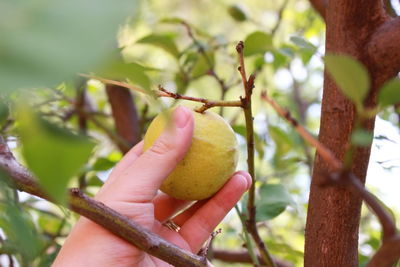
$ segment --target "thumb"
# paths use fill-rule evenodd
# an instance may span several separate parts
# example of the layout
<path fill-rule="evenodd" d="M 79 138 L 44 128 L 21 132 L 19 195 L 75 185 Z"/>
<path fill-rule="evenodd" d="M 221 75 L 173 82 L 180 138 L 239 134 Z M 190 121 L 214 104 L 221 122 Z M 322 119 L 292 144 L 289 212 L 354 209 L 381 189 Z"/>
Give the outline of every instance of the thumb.
<path fill-rule="evenodd" d="M 172 115 L 172 128 L 168 124 L 162 133 L 153 144 L 153 145 L 144 152 L 142 158 L 146 161 L 152 161 L 162 165 L 156 165 L 159 166 L 165 165 L 164 171 L 168 171 L 169 173 L 175 168 L 177 164 L 185 155 L 190 146 L 193 133 L 193 118 L 192 111 L 185 107 L 179 106 L 174 111 Z"/>
<path fill-rule="evenodd" d="M 174 110 L 172 117 L 172 127 L 167 127 L 151 147 L 139 156 L 123 173 L 119 174 L 119 177 L 115 177 L 115 181 L 113 184 L 113 189 L 111 194 L 116 201 L 136 202 L 148 202 L 152 201 L 163 181 L 175 168 L 179 161 L 183 159 L 191 144 L 193 133 L 193 129 L 194 125 L 192 111 L 187 108 L 180 106 Z"/>

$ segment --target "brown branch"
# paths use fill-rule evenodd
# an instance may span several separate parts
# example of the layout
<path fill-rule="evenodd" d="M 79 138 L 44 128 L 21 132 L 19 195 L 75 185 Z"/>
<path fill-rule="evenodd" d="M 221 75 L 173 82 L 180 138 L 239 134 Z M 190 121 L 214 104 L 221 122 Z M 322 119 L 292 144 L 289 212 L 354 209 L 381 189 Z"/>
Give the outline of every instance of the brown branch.
<path fill-rule="evenodd" d="M 213 255 L 212 259 L 214 259 L 229 263 L 252 263 L 252 259 L 247 250 L 237 251 L 233 251 L 217 249 L 213 249 Z M 293 266 L 293 265 L 285 261 L 278 259 L 274 258 L 273 260 L 274 260 L 276 267 L 289 267 Z M 258 259 L 261 264 L 265 265 L 265 263 L 262 259 L 261 257 L 257 257 L 260 259 Z"/>
<path fill-rule="evenodd" d="M 367 265 L 367 267 L 391 267 L 395 265 L 399 258 L 400 252 L 400 235 L 399 237 L 398 235 L 382 244 L 382 245 L 375 254 Z"/>
<path fill-rule="evenodd" d="M 229 89 L 230 88 L 225 82 L 215 71 L 214 65 L 212 61 L 210 59 L 206 52 L 201 44 L 194 35 L 190 25 L 187 22 L 183 21 L 180 23 L 185 27 L 188 34 L 188 35 L 196 46 L 203 57 L 207 63 L 209 67 L 207 74 L 215 78 L 215 79 L 219 85 L 221 90 L 221 100 L 224 100 L 226 93 Z M 222 107 L 224 106 L 221 106 L 221 114 L 222 112 Z"/>
<path fill-rule="evenodd" d="M 325 19 L 326 14 L 326 10 L 328 2 L 328 0 L 310 0 L 310 2 L 314 9 L 320 14 L 323 19 Z"/>
<path fill-rule="evenodd" d="M 243 102 L 238 100 L 237 101 L 211 100 L 206 99 L 187 96 L 176 93 L 170 92 L 161 86 L 159 86 L 159 91 L 153 91 L 153 95 L 156 97 L 170 97 L 176 99 L 181 99 L 190 101 L 199 102 L 203 103 L 205 105 L 195 110 L 201 113 L 212 107 L 242 107 Z M 92 79 L 96 79 L 106 84 L 114 85 L 133 90 L 137 92 L 143 93 L 148 95 L 150 93 L 139 88 L 126 83 L 107 79 L 104 79 L 100 77 L 87 75 L 85 74 L 79 74 L 84 77 L 89 77 Z"/>
<path fill-rule="evenodd" d="M 88 119 L 95 125 L 99 128 L 104 131 L 104 132 L 110 139 L 110 140 L 114 142 L 114 144 L 121 148 L 121 150 L 128 150 L 131 148 L 130 144 L 125 141 L 125 139 L 120 136 L 119 135 L 119 134 L 110 129 L 101 122 L 94 116 L 89 116 Z"/>
<path fill-rule="evenodd" d="M 350 181 L 350 186 L 354 191 L 360 195 L 360 196 L 368 206 L 376 215 L 382 227 L 382 231 L 383 233 L 382 237 L 384 244 L 388 240 L 392 238 L 397 235 L 397 231 L 396 226 L 394 219 L 384 207 L 380 203 L 378 199 L 371 193 L 367 190 L 361 182 L 354 174 L 350 173 L 346 180 Z M 399 258 L 400 253 L 396 258 Z"/>
<path fill-rule="evenodd" d="M 208 109 L 214 107 L 242 107 L 242 101 L 239 100 L 235 101 L 226 101 L 210 100 L 203 98 L 199 98 L 187 96 L 175 93 L 168 91 L 164 88 L 161 86 L 159 86 L 159 91 L 155 94 L 159 97 L 170 97 L 175 99 L 179 99 L 197 102 L 203 103 L 204 105 L 196 109 L 196 111 L 202 113 Z"/>
<path fill-rule="evenodd" d="M 276 102 L 268 96 L 266 92 L 264 91 L 261 96 L 264 101 L 271 105 L 274 109 L 280 116 L 288 121 L 305 141 L 306 141 L 311 145 L 316 148 L 317 152 L 326 162 L 332 166 L 333 170 L 338 171 L 342 169 L 342 164 L 327 147 L 320 142 L 314 137 L 300 124 L 292 117 L 289 111 L 283 108 Z"/>
<path fill-rule="evenodd" d="M 252 103 L 251 98 L 254 85 L 255 75 L 250 75 L 249 79 L 247 79 L 244 61 L 244 56 L 243 52 L 244 48 L 244 44 L 241 40 L 237 45 L 236 48 L 238 55 L 240 65 L 238 69 L 241 75 L 244 89 L 245 91 L 245 97 L 241 98 L 243 111 L 244 111 L 246 127 L 247 159 L 248 170 L 252 178 L 252 184 L 249 190 L 249 196 L 247 205 L 248 215 L 248 219 L 246 222 L 246 226 L 256 245 L 263 260 L 266 264 L 266 266 L 275 266 L 271 256 L 259 234 L 256 223 L 255 191 L 256 178 L 255 174 L 254 157 L 255 150 L 254 143 L 254 134 L 252 108 Z"/>
<path fill-rule="evenodd" d="M 262 94 L 262 99 L 269 103 L 279 115 L 288 121 L 300 135 L 306 141 L 316 148 L 317 152 L 331 167 L 335 171 L 334 175 L 327 175 L 331 182 L 347 185 L 353 191 L 359 195 L 377 217 L 382 227 L 383 237 L 383 242 L 390 240 L 397 236 L 397 232 L 396 225 L 393 219 L 375 196 L 366 189 L 359 179 L 353 174 L 344 169 L 343 164 L 335 157 L 333 153 L 318 140 L 315 138 L 291 116 L 290 112 L 284 109 L 267 95 L 265 91 Z"/>
<path fill-rule="evenodd" d="M 117 133 L 124 139 L 128 146 L 119 146 L 120 149 L 124 154 L 129 151 L 130 147 L 132 147 L 139 142 L 141 138 L 140 133 L 140 128 L 138 116 L 134 102 L 133 97 L 130 91 L 126 88 L 122 87 L 118 85 L 112 85 L 108 84 L 106 87 L 106 91 L 111 108 Z"/>
<path fill-rule="evenodd" d="M 278 17 L 277 21 L 275 25 L 272 29 L 271 31 L 271 35 L 274 36 L 279 27 L 280 26 L 283 19 L 283 13 L 286 8 L 289 1 L 288 0 L 284 0 L 284 1 L 281 7 L 279 8 L 278 13 Z"/>
<path fill-rule="evenodd" d="M 86 79 L 81 77 L 79 77 L 79 82 L 76 89 L 75 113 L 76 114 L 78 118 L 79 132 L 85 135 L 87 134 L 87 118 L 85 110 L 86 110 L 87 97 L 86 86 Z M 79 188 L 83 191 L 86 187 L 86 175 L 87 174 L 83 173 L 79 176 L 78 180 Z"/>
<path fill-rule="evenodd" d="M 400 70 L 400 51 L 399 47 L 400 41 L 400 17 L 395 18 L 388 19 L 388 21 L 380 26 L 375 32 L 372 36 L 366 48 L 368 54 L 370 59 L 375 66 L 379 69 L 380 73 L 385 73 L 385 77 L 380 78 L 380 80 L 384 81 L 396 75 Z"/>
<path fill-rule="evenodd" d="M 88 197 L 78 189 L 69 189 L 69 205 L 70 209 L 102 226 L 109 231 L 142 250 L 175 266 L 210 266 L 205 258 L 193 254 L 178 247 L 174 244 L 170 243 L 136 223 L 103 204 Z M 4 141 L 0 141 L 0 167 L 8 176 L 13 186 L 20 190 L 47 200 L 52 201 L 44 192 L 34 180 L 33 176 L 21 165 L 17 162 Z"/>

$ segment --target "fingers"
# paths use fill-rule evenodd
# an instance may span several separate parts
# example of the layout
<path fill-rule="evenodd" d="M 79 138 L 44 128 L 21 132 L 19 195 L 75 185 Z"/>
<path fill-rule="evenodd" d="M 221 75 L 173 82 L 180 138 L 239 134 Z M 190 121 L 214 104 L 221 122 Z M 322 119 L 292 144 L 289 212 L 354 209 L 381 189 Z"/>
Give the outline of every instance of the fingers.
<path fill-rule="evenodd" d="M 209 238 L 210 234 L 225 216 L 239 200 L 242 195 L 251 185 L 251 178 L 249 174 L 245 172 L 237 172 L 218 193 L 191 214 L 188 214 L 192 216 L 181 217 L 181 222 L 186 219 L 179 232 L 182 237 L 186 240 L 191 247 L 192 252 L 196 253 L 201 247 L 204 242 Z M 192 212 L 189 208 L 189 212 Z"/>
<path fill-rule="evenodd" d="M 154 214 L 157 221 L 163 222 L 168 219 L 172 217 L 174 214 L 183 209 L 192 202 L 188 201 L 182 200 L 180 200 L 169 196 L 164 193 L 160 193 L 155 197 L 153 201 L 154 207 Z"/>
<path fill-rule="evenodd" d="M 109 177 L 96 196 L 96 199 L 101 199 L 101 195 L 107 194 L 107 191 L 111 190 L 109 189 L 115 186 L 115 181 L 123 171 L 127 168 L 141 155 L 143 148 L 143 141 L 141 141 L 128 151 L 113 169 Z"/>
<path fill-rule="evenodd" d="M 141 141 L 128 151 L 118 163 L 113 170 L 114 173 L 119 173 L 123 171 L 127 168 L 142 154 L 143 146 L 143 141 Z"/>
<path fill-rule="evenodd" d="M 202 207 L 209 201 L 209 199 L 205 199 L 197 202 L 190 207 L 186 210 L 172 219 L 174 223 L 178 225 L 179 226 L 181 226 L 189 219 Z"/>
<path fill-rule="evenodd" d="M 102 201 L 144 202 L 151 202 L 164 179 L 169 175 L 186 153 L 190 146 L 193 133 L 193 118 L 192 111 L 184 107 L 177 107 L 172 116 L 172 127 L 168 127 L 148 150 L 144 152 L 125 169 L 116 175 L 112 188 L 108 189 L 107 196 L 103 197 Z"/>

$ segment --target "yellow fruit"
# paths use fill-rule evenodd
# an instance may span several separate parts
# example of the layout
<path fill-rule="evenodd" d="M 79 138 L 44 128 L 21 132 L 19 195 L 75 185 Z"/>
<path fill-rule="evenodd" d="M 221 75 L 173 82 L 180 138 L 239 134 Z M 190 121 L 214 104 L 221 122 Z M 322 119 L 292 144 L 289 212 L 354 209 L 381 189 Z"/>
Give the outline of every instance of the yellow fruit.
<path fill-rule="evenodd" d="M 192 142 L 188 151 L 184 158 L 162 184 L 161 190 L 167 194 L 175 198 L 185 200 L 198 200 L 208 198 L 217 192 L 226 182 L 235 171 L 238 157 L 237 144 L 234 132 L 228 123 L 219 115 L 211 111 L 207 111 L 202 114 L 193 111 L 194 121 L 194 130 Z M 156 140 L 167 126 L 169 117 L 162 113 L 155 118 L 150 125 L 146 133 L 144 140 L 144 150 L 147 150 Z"/>

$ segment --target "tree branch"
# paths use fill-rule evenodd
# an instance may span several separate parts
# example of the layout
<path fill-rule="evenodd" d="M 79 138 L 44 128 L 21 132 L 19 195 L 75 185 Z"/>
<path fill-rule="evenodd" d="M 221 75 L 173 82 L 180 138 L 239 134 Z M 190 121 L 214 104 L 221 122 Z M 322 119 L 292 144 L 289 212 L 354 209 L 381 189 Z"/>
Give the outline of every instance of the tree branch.
<path fill-rule="evenodd" d="M 310 2 L 314 9 L 320 14 L 323 19 L 325 19 L 326 8 L 328 3 L 328 0 L 310 0 Z"/>
<path fill-rule="evenodd" d="M 109 102 L 111 106 L 113 116 L 117 133 L 128 143 L 128 147 L 124 146 L 119 146 L 120 149 L 124 154 L 129 151 L 130 147 L 132 147 L 139 142 L 141 138 L 140 133 L 140 128 L 139 121 L 136 109 L 131 92 L 126 88 L 122 87 L 118 85 L 113 85 L 109 84 L 105 86 Z"/>
<path fill-rule="evenodd" d="M 220 107 L 242 107 L 242 103 L 240 100 L 234 101 L 228 101 L 220 100 L 222 101 L 214 100 L 208 100 L 208 99 L 192 97 L 179 94 L 168 91 L 164 88 L 161 86 L 159 86 L 159 92 L 155 92 L 158 97 L 170 97 L 176 99 L 180 99 L 197 102 L 203 103 L 204 105 L 199 108 L 196 109 L 196 111 L 202 113 L 208 109 L 210 108 L 219 106 Z"/>
<path fill-rule="evenodd" d="M 235 251 L 224 250 L 218 249 L 214 249 L 213 252 L 213 257 L 211 258 L 216 259 L 224 262 L 233 263 L 252 263 L 252 260 L 247 250 Z M 274 258 L 273 260 L 274 260 L 276 267 L 290 267 L 293 265 L 289 263 L 279 259 Z M 260 263 L 265 265 L 265 262 L 263 262 L 261 257 L 259 257 L 259 259 Z"/>
<path fill-rule="evenodd" d="M 384 247 L 386 242 L 389 242 L 398 236 L 396 226 L 394 220 L 376 197 L 366 189 L 359 179 L 354 174 L 344 170 L 344 166 L 324 144 L 309 134 L 307 130 L 302 126 L 291 116 L 290 112 L 284 109 L 267 95 L 265 91 L 262 94 L 262 99 L 270 104 L 280 116 L 287 120 L 292 125 L 302 138 L 316 148 L 317 152 L 330 166 L 335 172 L 329 175 L 325 175 L 331 180 L 328 182 L 344 185 L 361 197 L 372 211 L 377 217 L 382 227 L 383 237 L 383 241 Z M 398 252 L 395 256 L 397 260 L 400 257 Z M 370 265 L 373 266 L 382 266 L 380 265 Z M 381 247 L 378 252 L 382 249 Z"/>
<path fill-rule="evenodd" d="M 165 240 L 132 221 L 127 217 L 118 213 L 105 205 L 86 196 L 78 189 L 69 189 L 69 205 L 70 209 L 102 226 L 114 234 L 149 254 L 159 258 L 175 266 L 210 266 L 206 259 L 188 252 Z M 13 186 L 20 190 L 47 200 L 52 201 L 44 192 L 34 180 L 32 175 L 21 165 L 15 159 L 4 140 L 0 139 L 0 167 L 9 178 Z"/>
<path fill-rule="evenodd" d="M 284 0 L 283 4 L 282 5 L 279 9 L 278 12 L 278 16 L 277 21 L 275 25 L 272 29 L 271 32 L 271 34 L 273 37 L 279 28 L 283 19 L 283 13 L 286 8 L 289 1 L 288 0 Z"/>
<path fill-rule="evenodd" d="M 95 125 L 99 128 L 104 131 L 104 132 L 110 139 L 110 140 L 114 142 L 114 144 L 121 148 L 121 150 L 127 151 L 131 148 L 130 144 L 125 141 L 125 139 L 120 136 L 119 135 L 119 134 L 110 129 L 96 118 L 96 117 L 92 115 L 87 118 Z"/>
<path fill-rule="evenodd" d="M 254 85 L 255 75 L 250 75 L 249 79 L 247 79 L 244 61 L 244 56 L 243 52 L 244 48 L 244 44 L 241 40 L 237 45 L 236 48 L 238 55 L 240 65 L 238 69 L 241 75 L 245 93 L 245 97 L 241 98 L 243 111 L 245 116 L 247 145 L 247 160 L 248 170 L 252 178 L 252 184 L 249 190 L 249 196 L 247 205 L 248 215 L 248 219 L 246 223 L 247 228 L 250 234 L 253 238 L 261 256 L 267 267 L 268 266 L 275 266 L 271 256 L 259 234 L 256 223 L 255 191 L 256 182 L 254 160 L 254 155 L 255 151 L 254 144 L 254 130 L 253 126 L 252 103 L 251 98 Z"/>
<path fill-rule="evenodd" d="M 372 36 L 367 46 L 367 52 L 372 63 L 378 68 L 380 73 L 385 73 L 388 77 L 381 78 L 383 81 L 396 75 L 400 70 L 400 51 L 399 47 L 400 41 L 400 17 L 396 17 L 398 18 L 390 19 L 379 27 Z"/>
<path fill-rule="evenodd" d="M 398 260 L 400 252 L 400 236 L 398 235 L 382 244 L 382 245 L 378 251 L 375 254 L 367 265 L 367 267 L 391 267 L 395 265 Z"/>

